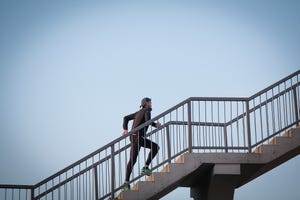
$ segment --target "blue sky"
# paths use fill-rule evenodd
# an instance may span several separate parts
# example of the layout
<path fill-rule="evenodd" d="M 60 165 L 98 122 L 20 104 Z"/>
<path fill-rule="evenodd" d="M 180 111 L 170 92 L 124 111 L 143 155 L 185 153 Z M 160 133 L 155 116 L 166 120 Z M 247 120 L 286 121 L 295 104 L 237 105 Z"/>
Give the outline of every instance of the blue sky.
<path fill-rule="evenodd" d="M 59 170 L 121 135 L 123 116 L 138 109 L 140 99 L 145 96 L 152 96 L 154 109 L 152 116 L 157 115 L 170 107 L 191 96 L 231 96 L 248 97 L 289 74 L 299 69 L 300 63 L 300 5 L 299 1 L 243 1 L 87 1 L 15 1 L 1 0 L 0 5 L 0 145 L 0 183 L 33 184 Z M 300 194 L 296 186 L 300 177 L 298 171 L 300 164 L 298 157 L 236 191 L 235 199 L 282 199 L 288 195 L 292 199 L 300 199 Z M 163 199 L 187 198 L 190 194 L 188 189 L 179 189 Z"/>

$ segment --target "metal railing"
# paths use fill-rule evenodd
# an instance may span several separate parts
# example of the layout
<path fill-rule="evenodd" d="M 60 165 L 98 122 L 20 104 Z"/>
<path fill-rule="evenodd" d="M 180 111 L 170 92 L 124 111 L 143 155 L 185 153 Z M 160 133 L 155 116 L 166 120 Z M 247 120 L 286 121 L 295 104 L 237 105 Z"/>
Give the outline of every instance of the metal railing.
<path fill-rule="evenodd" d="M 0 185 L 0 199 L 3 200 L 12 200 L 16 199 L 29 200 L 33 199 L 34 193 L 33 195 L 34 186 L 26 185 Z"/>
<path fill-rule="evenodd" d="M 121 190 L 125 177 L 125 169 L 130 156 L 130 143 L 129 138 L 132 133 L 142 129 L 154 122 L 159 120 L 162 125 L 159 130 L 150 126 L 146 137 L 157 143 L 160 148 L 157 155 L 153 160 L 150 167 L 155 171 L 159 171 L 167 164 L 174 161 L 182 154 L 186 152 L 199 153 L 210 153 L 214 152 L 221 153 L 251 153 L 255 148 L 264 143 L 268 143 L 272 138 L 281 134 L 288 129 L 299 125 L 299 78 L 300 70 L 249 98 L 207 98 L 191 97 L 182 102 L 119 138 L 37 184 L 32 186 L 19 186 L 0 185 L 0 199 L 50 199 L 78 200 L 83 199 L 114 199 Z M 146 179 L 138 171 L 143 165 L 149 150 L 142 148 L 140 152 L 129 182 L 133 184 L 137 181 Z"/>

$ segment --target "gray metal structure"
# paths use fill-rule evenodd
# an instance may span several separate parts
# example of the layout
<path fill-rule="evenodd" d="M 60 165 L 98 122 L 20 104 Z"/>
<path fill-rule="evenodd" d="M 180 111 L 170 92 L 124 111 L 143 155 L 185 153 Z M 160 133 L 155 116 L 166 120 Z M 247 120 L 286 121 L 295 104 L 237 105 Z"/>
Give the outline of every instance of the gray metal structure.
<path fill-rule="evenodd" d="M 191 197 L 202 200 L 221 199 L 233 199 L 234 189 L 243 185 L 300 153 L 299 113 L 300 94 L 299 87 L 300 70 L 248 98 L 211 98 L 191 97 L 171 108 L 127 134 L 115 140 L 60 171 L 34 185 L 0 185 L 0 200 L 13 200 L 62 199 L 66 200 L 93 199 L 157 199 L 178 187 L 191 187 Z M 148 137 L 159 144 L 160 148 L 159 152 L 151 164 L 154 173 L 148 178 L 139 173 L 139 169 L 143 166 L 147 152 L 142 148 L 131 177 L 131 183 L 133 187 L 131 191 L 122 192 L 122 185 L 124 181 L 126 165 L 130 155 L 130 146 L 129 137 L 132 132 L 139 130 L 157 120 L 163 125 L 160 129 L 149 128 Z"/>

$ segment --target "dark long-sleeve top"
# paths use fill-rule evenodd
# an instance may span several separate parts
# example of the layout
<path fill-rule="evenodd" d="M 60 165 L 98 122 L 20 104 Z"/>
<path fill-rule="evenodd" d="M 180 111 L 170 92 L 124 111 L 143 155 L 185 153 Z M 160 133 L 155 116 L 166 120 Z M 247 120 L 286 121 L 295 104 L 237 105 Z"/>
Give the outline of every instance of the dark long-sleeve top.
<path fill-rule="evenodd" d="M 123 122 L 123 128 L 124 130 L 128 130 L 128 123 L 130 120 L 134 120 L 132 125 L 132 129 L 133 129 L 146 122 L 149 120 L 151 120 L 151 107 L 150 109 L 146 108 L 142 108 L 142 109 L 136 112 L 131 114 L 124 117 Z M 144 136 L 148 129 L 148 126 L 145 127 L 145 128 L 138 131 L 138 135 L 143 136 Z M 151 125 L 155 127 L 157 127 L 157 125 L 154 121 Z M 136 134 L 135 132 L 134 134 Z"/>

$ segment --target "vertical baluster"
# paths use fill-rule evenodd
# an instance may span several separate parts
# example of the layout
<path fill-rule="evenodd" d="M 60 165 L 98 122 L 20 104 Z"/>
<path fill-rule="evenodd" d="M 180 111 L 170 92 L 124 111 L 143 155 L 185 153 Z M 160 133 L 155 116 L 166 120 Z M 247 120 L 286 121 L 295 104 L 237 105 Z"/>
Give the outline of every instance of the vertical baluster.
<path fill-rule="evenodd" d="M 283 127 L 282 126 L 282 120 L 281 116 L 282 118 L 281 111 L 282 113 L 281 106 L 281 99 L 280 101 L 281 97 L 280 95 L 277 100 L 277 113 L 278 117 L 277 115 L 278 119 L 278 126 L 280 131 Z M 280 93 L 280 88 L 278 84 L 278 93 Z"/>
<path fill-rule="evenodd" d="M 66 182 L 64 185 L 64 199 L 67 200 L 67 195 L 68 191 L 67 184 Z M 67 178 L 67 172 L 65 172 L 65 181 Z"/>
<path fill-rule="evenodd" d="M 290 91 L 288 92 L 289 98 L 289 107 L 290 113 L 289 111 L 290 123 L 288 124 L 291 124 L 295 122 L 294 117 L 295 115 L 293 105 L 294 105 L 293 102 L 294 97 L 293 94 L 290 93 L 293 93 L 292 83 L 292 79 L 290 79 L 290 85 L 291 83 L 290 87 Z"/>
<path fill-rule="evenodd" d="M 243 138 L 243 147 L 246 147 L 246 132 L 245 121 L 245 117 L 244 113 L 246 113 L 245 110 L 245 105 L 242 101 L 242 110 L 243 116 L 242 114 L 243 118 L 242 123 L 243 121 L 242 125 L 243 135 L 242 134 Z M 250 99 L 249 102 L 250 104 Z M 250 118 L 250 113 L 249 116 Z"/>
<path fill-rule="evenodd" d="M 217 103 L 217 121 L 218 125 L 217 128 L 218 140 L 217 138 L 218 143 L 218 147 L 220 148 L 222 147 L 221 132 L 222 132 L 219 126 L 220 122 L 220 107 L 219 102 L 220 104 L 219 100 Z"/>
<path fill-rule="evenodd" d="M 128 149 L 125 150 L 125 156 L 124 154 L 125 160 L 125 166 L 124 164 L 125 168 L 124 166 L 125 170 L 125 177 L 126 175 L 126 169 L 128 161 L 127 156 Z M 124 140 L 125 146 L 127 146 L 127 138 L 129 137 L 125 137 Z M 129 146 L 129 152 L 130 150 L 131 146 L 130 148 Z"/>
<path fill-rule="evenodd" d="M 224 128 L 224 138 L 225 152 L 228 153 L 228 141 L 227 132 L 227 128 L 226 121 L 227 123 L 226 116 L 226 104 L 224 100 L 224 125 L 225 123 L 223 130 Z"/>
<path fill-rule="evenodd" d="M 105 186 L 105 182 L 104 184 L 105 179 L 103 179 L 107 176 L 106 175 L 104 172 L 103 167 L 104 163 L 102 162 L 100 165 L 100 169 L 101 173 L 100 171 L 100 176 L 102 176 L 101 181 L 101 194 L 100 192 L 101 195 L 99 196 L 104 196 L 106 194 L 104 186 Z M 101 157 L 101 155 L 99 153 L 99 160 L 102 160 L 100 159 Z"/>
<path fill-rule="evenodd" d="M 254 129 L 255 135 L 254 133 L 255 137 L 255 143 L 259 142 L 258 141 L 257 134 L 257 127 L 256 114 L 256 110 L 253 111 L 254 119 Z M 252 100 L 253 104 L 253 108 L 257 107 L 256 106 L 255 102 L 255 98 Z"/>
<path fill-rule="evenodd" d="M 208 136 L 207 131 L 207 104 L 205 100 L 204 103 L 204 109 L 205 117 L 204 115 L 205 121 L 205 129 L 204 136 L 205 140 L 204 138 L 205 144 L 204 143 L 205 147 L 209 146 L 208 145 L 208 138 L 207 134 Z M 206 148 L 204 150 L 204 152 L 206 152 Z"/>
<path fill-rule="evenodd" d="M 294 108 L 295 118 L 296 126 L 299 126 L 299 119 L 298 110 L 297 97 L 297 93 L 296 88 L 297 87 L 293 88 L 293 98 L 294 96 L 293 101 Z"/>
<path fill-rule="evenodd" d="M 213 128 L 212 124 L 210 125 L 212 140 L 210 145 L 213 149 L 215 145 L 215 137 L 214 126 Z M 210 101 L 211 115 L 211 123 L 215 122 L 214 121 L 213 108 L 213 101 Z M 212 151 L 211 149 L 210 151 Z"/>
<path fill-rule="evenodd" d="M 236 112 L 237 126 L 236 124 L 237 133 L 236 131 L 237 137 L 237 147 L 241 146 L 240 145 L 239 130 L 239 118 L 238 120 L 239 112 L 239 107 L 238 103 L 240 102 L 236 102 L 236 106 L 237 104 L 236 108 Z"/>
<path fill-rule="evenodd" d="M 201 116 L 202 109 L 201 107 L 201 103 L 202 102 L 198 101 L 198 121 L 199 125 L 197 127 L 197 142 L 198 144 L 197 145 L 201 148 L 198 150 L 200 154 L 201 153 L 203 152 L 203 148 L 201 147 L 203 147 L 202 128 L 203 127 L 202 118 L 204 116 Z"/>
<path fill-rule="evenodd" d="M 70 188 L 71 186 L 71 190 L 70 193 L 71 191 L 71 196 L 70 197 L 72 200 L 75 199 L 74 194 L 74 179 L 72 179 L 71 181 L 71 185 Z M 74 176 L 74 166 L 72 169 L 72 176 Z M 53 198 L 51 199 L 53 200 Z"/>
<path fill-rule="evenodd" d="M 246 103 L 246 110 L 247 126 L 247 131 L 248 147 L 248 153 L 251 153 L 252 152 L 251 141 L 251 132 L 250 121 L 250 117 L 249 104 L 249 100 L 248 100 L 244 103 Z"/>
<path fill-rule="evenodd" d="M 234 146 L 233 141 L 233 127 L 232 123 L 230 123 L 231 135 L 231 147 L 233 147 Z M 230 118 L 232 121 L 233 117 L 232 102 L 233 101 L 230 101 Z"/>
<path fill-rule="evenodd" d="M 111 198 L 113 199 L 116 197 L 114 196 L 115 190 L 115 159 L 114 161 L 115 157 L 114 144 L 112 144 L 110 148 L 111 148 Z"/>
<path fill-rule="evenodd" d="M 300 112 L 299 108 L 300 98 L 299 83 L 300 85 L 299 81 L 299 77 L 298 79 L 299 75 L 297 75 L 297 85 L 295 89 L 295 93 L 297 94 L 296 97 L 296 104 L 295 104 L 297 107 L 295 111 L 296 111 L 296 116 L 297 114 L 296 118 L 296 120 L 298 115 L 298 121 L 296 125 L 299 126 L 299 110 Z"/>
<path fill-rule="evenodd" d="M 86 172 L 82 175 L 85 176 L 85 194 L 86 200 L 88 200 L 88 183 L 87 185 L 88 179 L 87 172 Z M 87 159 L 85 162 L 85 170 L 87 167 Z"/>
<path fill-rule="evenodd" d="M 285 127 L 288 126 L 288 122 L 287 115 L 288 117 L 287 111 L 288 113 L 287 109 L 287 105 L 286 92 L 283 96 L 284 111 L 284 118 L 285 124 L 284 125 Z M 284 82 L 284 90 L 286 90 L 286 82 Z"/>
<path fill-rule="evenodd" d="M 179 149 L 180 150 L 178 142 L 178 139 L 179 135 L 178 137 L 179 132 L 178 134 L 179 130 L 179 127 L 180 129 L 179 125 L 176 125 L 176 146 L 174 154 L 175 152 L 175 154 L 178 153 Z M 178 109 L 176 109 L 176 121 L 178 121 Z"/>
<path fill-rule="evenodd" d="M 275 102 L 274 97 L 274 89 L 273 87 L 271 91 L 272 93 L 271 103 L 271 107 L 272 121 L 272 131 L 274 134 L 276 130 L 275 123 L 275 118 L 274 111 L 275 113 L 274 106 L 274 100 Z"/>
<path fill-rule="evenodd" d="M 185 140 L 184 134 L 185 128 L 187 126 L 183 125 L 180 127 L 182 127 L 182 131 L 179 132 L 179 142 L 180 148 L 182 151 L 185 147 L 184 148 Z M 184 119 L 185 111 L 185 105 L 183 105 L 182 108 L 182 114 L 181 112 L 182 116 L 182 122 L 185 122 L 185 117 Z M 180 137 L 182 136 L 182 138 Z M 181 134 L 182 132 L 182 135 Z"/>
<path fill-rule="evenodd" d="M 192 113 L 191 108 L 191 101 L 189 101 L 188 104 L 188 152 L 191 153 L 192 153 L 192 133 L 191 118 L 191 111 Z"/>
<path fill-rule="evenodd" d="M 264 137 L 263 136 L 263 123 L 262 110 L 262 106 L 261 95 L 259 96 L 260 104 L 259 103 L 260 107 L 259 110 L 260 108 L 260 120 L 261 134 L 261 141 Z"/>
<path fill-rule="evenodd" d="M 169 124 L 166 128 L 166 134 L 167 148 L 168 162 L 171 163 L 171 148 L 170 135 Z"/>
<path fill-rule="evenodd" d="M 122 185 L 122 181 L 121 183 L 122 180 L 122 176 L 123 178 L 122 174 L 122 170 L 123 172 L 122 167 L 122 159 L 121 155 L 122 157 L 122 153 L 121 151 L 118 156 L 119 160 L 118 162 L 119 174 L 118 181 L 119 179 L 119 185 Z M 118 150 L 120 151 L 121 147 L 120 142 L 118 142 Z"/>
<path fill-rule="evenodd" d="M 95 197 L 95 200 L 98 200 L 99 199 L 98 192 L 98 172 L 97 167 L 96 165 L 93 169 L 94 173 L 94 191 L 95 195 L 94 193 Z"/>

